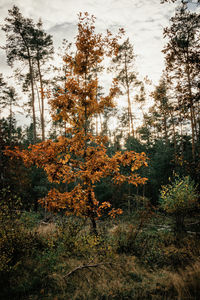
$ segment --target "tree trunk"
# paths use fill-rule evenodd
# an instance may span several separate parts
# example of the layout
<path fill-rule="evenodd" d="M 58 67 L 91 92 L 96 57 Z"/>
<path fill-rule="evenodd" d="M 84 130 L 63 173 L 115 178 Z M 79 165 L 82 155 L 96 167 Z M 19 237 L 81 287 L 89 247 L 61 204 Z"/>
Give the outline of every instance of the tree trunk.
<path fill-rule="evenodd" d="M 185 230 L 184 219 L 184 215 L 180 214 L 182 213 L 177 213 L 175 216 L 175 226 L 174 230 L 175 228 L 175 233 L 180 234 L 184 232 L 185 232 L 186 228 Z"/>
<path fill-rule="evenodd" d="M 175 125 L 173 115 L 171 109 L 170 112 L 169 110 L 170 114 L 172 125 L 173 136 L 174 148 L 175 164 L 177 164 L 177 145 L 176 136 Z"/>
<path fill-rule="evenodd" d="M 129 134 L 133 133 L 132 134 L 134 138 L 134 131 L 133 122 L 132 111 L 130 97 L 130 92 L 129 85 L 128 76 L 127 67 L 126 52 L 125 55 L 125 65 L 126 81 L 127 96 L 128 104 L 128 110 L 129 126 Z"/>
<path fill-rule="evenodd" d="M 133 120 L 132 111 L 130 97 L 129 87 L 128 85 L 127 95 L 128 99 L 129 113 L 130 130 L 130 134 L 131 132 L 133 137 L 135 136 L 133 124 Z"/>
<path fill-rule="evenodd" d="M 168 141 L 167 127 L 167 121 L 166 112 L 164 112 L 163 115 L 164 115 L 163 119 L 164 133 L 165 143 L 168 144 L 169 140 Z"/>
<path fill-rule="evenodd" d="M 12 109 L 12 105 L 10 102 L 10 107 L 9 122 L 9 138 L 11 142 L 12 134 L 12 126 L 13 114 Z"/>
<path fill-rule="evenodd" d="M 36 129 L 36 122 L 35 105 L 35 100 L 34 85 L 33 70 L 31 60 L 31 58 L 29 57 L 28 62 L 29 62 L 30 82 L 31 80 L 31 93 L 32 97 L 31 101 L 32 109 L 33 125 L 33 142 L 36 143 L 37 136 Z M 29 56 L 30 56 L 31 55 L 29 54 Z M 28 52 L 29 53 L 29 50 Z"/>
<path fill-rule="evenodd" d="M 188 83 L 189 100 L 190 108 L 190 118 L 192 134 L 192 152 L 193 162 L 195 162 L 195 117 L 193 103 L 193 99 L 192 90 L 190 74 L 190 69 L 188 59 L 189 61 L 189 54 L 187 50 L 186 56 L 187 54 L 186 61 L 186 71 Z"/>
<path fill-rule="evenodd" d="M 90 218 L 91 222 L 91 232 L 95 235 L 97 236 L 98 235 L 96 223 L 95 219 L 92 215 Z"/>
<path fill-rule="evenodd" d="M 41 95 L 41 119 L 42 135 L 42 141 L 46 140 L 45 139 L 45 128 L 44 113 L 44 94 L 43 83 L 42 76 L 41 72 L 40 63 L 39 59 L 37 59 L 38 70 L 40 83 Z"/>

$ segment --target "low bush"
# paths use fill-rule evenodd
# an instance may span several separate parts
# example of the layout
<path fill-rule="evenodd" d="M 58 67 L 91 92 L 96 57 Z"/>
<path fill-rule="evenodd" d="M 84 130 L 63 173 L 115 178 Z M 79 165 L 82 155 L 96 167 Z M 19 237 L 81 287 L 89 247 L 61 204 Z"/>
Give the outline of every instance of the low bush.
<path fill-rule="evenodd" d="M 185 226 L 184 221 L 185 216 L 189 214 L 191 210 L 198 206 L 198 197 L 197 189 L 194 182 L 188 176 L 181 178 L 177 175 L 171 183 L 167 185 L 162 187 L 160 198 L 160 204 L 162 209 L 174 217 L 175 225 L 175 232 L 179 233 L 185 230 Z"/>

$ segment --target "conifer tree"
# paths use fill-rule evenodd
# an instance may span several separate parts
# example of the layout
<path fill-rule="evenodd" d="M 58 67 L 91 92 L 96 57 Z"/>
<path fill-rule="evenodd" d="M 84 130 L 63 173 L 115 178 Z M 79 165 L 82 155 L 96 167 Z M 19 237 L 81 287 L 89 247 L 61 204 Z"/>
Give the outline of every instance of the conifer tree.
<path fill-rule="evenodd" d="M 5 20 L 6 22 L 2 29 L 6 34 L 6 44 L 5 48 L 7 56 L 8 65 L 12 66 L 16 61 L 20 61 L 24 62 L 28 64 L 30 80 L 31 92 L 31 101 L 32 113 L 33 125 L 34 141 L 36 141 L 36 121 L 35 102 L 34 79 L 32 55 L 32 45 L 31 47 L 32 34 L 34 25 L 32 20 L 28 18 L 24 18 L 20 12 L 18 6 L 13 6 L 13 8 L 8 11 L 9 15 Z"/>
<path fill-rule="evenodd" d="M 44 142 L 45 138 L 45 113 L 44 115 L 45 109 L 44 101 L 45 99 L 45 90 L 44 83 L 45 85 L 44 75 L 45 71 L 43 67 L 47 61 L 51 58 L 54 50 L 53 49 L 53 43 L 52 36 L 48 34 L 44 31 L 42 22 L 40 19 L 33 31 L 32 46 L 32 50 L 34 53 L 33 62 L 35 62 L 37 66 L 37 69 L 40 87 L 40 96 L 41 100 L 40 111 L 41 124 L 42 132 L 42 139 Z"/>
<path fill-rule="evenodd" d="M 166 68 L 171 80 L 175 87 L 177 103 L 176 109 L 184 109 L 184 113 L 190 121 L 192 140 L 192 151 L 193 161 L 195 161 L 196 155 L 196 144 L 199 134 L 198 122 L 199 116 L 199 88 L 200 80 L 199 82 L 200 42 L 200 18 L 199 14 L 190 12 L 183 6 L 182 6 L 171 19 L 171 25 L 169 28 L 165 28 L 164 33 L 164 37 L 168 39 L 168 42 L 163 51 L 165 55 L 166 64 Z"/>
<path fill-rule="evenodd" d="M 26 73 L 24 86 L 28 85 L 31 89 L 31 104 L 32 112 L 33 130 L 34 144 L 37 138 L 36 113 L 36 88 L 35 84 L 37 77 L 39 78 L 41 99 L 41 111 L 40 115 L 42 131 L 42 140 L 46 139 L 45 138 L 44 101 L 45 90 L 44 92 L 44 81 L 43 77 L 42 66 L 51 56 L 53 52 L 53 44 L 51 35 L 46 34 L 43 29 L 41 20 L 35 25 L 32 19 L 23 17 L 18 7 L 14 5 L 13 8 L 8 11 L 9 16 L 5 19 L 5 23 L 2 27 L 2 29 L 6 34 L 6 44 L 4 48 L 6 52 L 8 65 L 12 67 L 19 61 L 23 62 L 28 68 L 28 72 Z M 18 73 L 17 76 L 21 79 L 22 74 Z"/>
<path fill-rule="evenodd" d="M 133 49 L 133 47 L 128 38 L 124 41 L 122 45 L 120 45 L 119 50 L 116 57 L 113 58 L 113 68 L 117 74 L 117 78 L 123 90 L 123 93 L 126 95 L 127 99 L 128 114 L 129 126 L 129 134 L 135 135 L 135 131 L 133 121 L 133 117 L 131 99 L 131 93 L 133 89 L 133 87 L 137 86 L 139 83 L 137 79 L 137 74 L 135 68 L 135 55 Z"/>

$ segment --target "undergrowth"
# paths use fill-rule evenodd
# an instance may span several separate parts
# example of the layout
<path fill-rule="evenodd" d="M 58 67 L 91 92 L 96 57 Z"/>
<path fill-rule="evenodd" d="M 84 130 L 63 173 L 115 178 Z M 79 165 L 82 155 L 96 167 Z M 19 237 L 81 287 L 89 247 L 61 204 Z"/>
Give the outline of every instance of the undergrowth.
<path fill-rule="evenodd" d="M 38 215 L 33 213 L 27 213 L 7 223 L 6 230 L 1 221 L 0 232 L 0 280 L 1 284 L 0 299 L 108 299 L 198 299 L 200 282 L 199 266 L 200 242 L 197 236 L 188 234 L 178 239 L 168 227 L 161 226 L 162 218 L 156 218 L 156 214 L 142 226 L 138 227 L 141 215 L 132 215 L 112 221 L 103 220 L 98 222 L 98 236 L 91 234 L 89 224 L 83 219 L 72 217 L 58 217 L 47 223 L 42 222 Z"/>

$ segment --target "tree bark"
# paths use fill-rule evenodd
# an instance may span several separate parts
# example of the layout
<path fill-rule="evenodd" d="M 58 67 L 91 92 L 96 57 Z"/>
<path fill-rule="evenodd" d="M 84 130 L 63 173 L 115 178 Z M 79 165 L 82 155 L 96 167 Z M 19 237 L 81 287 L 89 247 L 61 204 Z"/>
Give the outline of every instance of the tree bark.
<path fill-rule="evenodd" d="M 186 71 L 188 83 L 189 100 L 190 108 L 190 118 L 192 134 L 192 153 L 193 161 L 195 162 L 195 129 L 195 117 L 193 103 L 192 87 L 191 82 L 190 73 L 190 69 L 188 59 L 189 61 L 189 54 L 187 50 L 186 57 Z"/>
<path fill-rule="evenodd" d="M 134 138 L 134 131 L 133 122 L 132 111 L 130 97 L 130 91 L 128 77 L 127 67 L 126 52 L 125 53 L 125 65 L 126 81 L 126 86 L 127 94 L 128 106 L 128 110 L 129 126 L 129 134 L 131 134 L 131 132 Z"/>
<path fill-rule="evenodd" d="M 33 126 L 33 142 L 36 143 L 37 136 L 36 127 L 36 122 L 35 105 L 35 99 L 34 86 L 33 69 L 31 61 L 30 54 L 29 50 L 28 49 L 29 59 L 28 58 L 29 66 L 30 77 L 31 85 L 31 93 L 32 97 L 31 102 L 32 110 Z"/>
<path fill-rule="evenodd" d="M 39 59 L 37 59 L 38 70 L 39 76 L 40 85 L 41 93 L 41 119 L 42 135 L 42 141 L 46 140 L 45 139 L 45 127 L 44 112 L 44 96 L 43 81 L 41 72 L 40 63 Z"/>

